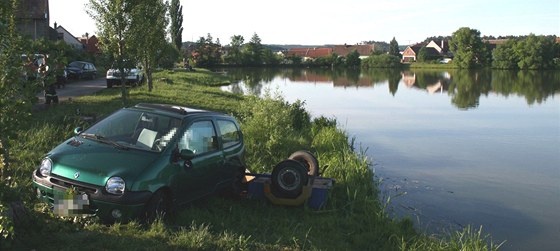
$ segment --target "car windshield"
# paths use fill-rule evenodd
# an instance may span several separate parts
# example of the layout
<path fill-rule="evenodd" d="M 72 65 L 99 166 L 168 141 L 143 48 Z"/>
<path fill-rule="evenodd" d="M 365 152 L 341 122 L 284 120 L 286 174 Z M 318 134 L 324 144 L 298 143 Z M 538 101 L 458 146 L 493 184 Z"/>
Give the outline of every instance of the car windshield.
<path fill-rule="evenodd" d="M 126 148 L 133 148 L 159 152 L 163 151 L 167 147 L 169 143 L 175 136 L 181 125 L 181 120 L 179 119 L 163 115 L 127 109 L 122 109 L 97 123 L 80 134 L 82 137 L 109 143 L 117 147 Z"/>
<path fill-rule="evenodd" d="M 83 68 L 84 63 L 78 62 L 71 62 L 69 65 L 69 66 L 79 68 Z"/>

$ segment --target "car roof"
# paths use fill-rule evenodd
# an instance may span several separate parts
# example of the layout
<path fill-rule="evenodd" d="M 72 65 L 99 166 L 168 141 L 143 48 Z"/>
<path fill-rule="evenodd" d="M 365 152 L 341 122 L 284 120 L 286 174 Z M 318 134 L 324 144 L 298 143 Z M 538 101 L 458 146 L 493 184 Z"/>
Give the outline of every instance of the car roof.
<path fill-rule="evenodd" d="M 71 63 L 70 61 L 70 65 L 72 63 L 80 63 L 89 64 L 93 64 L 93 63 L 85 61 L 72 61 Z"/>
<path fill-rule="evenodd" d="M 185 117 L 189 115 L 197 114 L 220 115 L 225 115 L 225 114 L 217 112 L 198 109 L 191 108 L 183 106 L 167 104 L 144 103 L 140 103 L 132 107 L 136 109 L 147 110 L 154 112 L 161 112 L 169 114 L 176 117 Z"/>

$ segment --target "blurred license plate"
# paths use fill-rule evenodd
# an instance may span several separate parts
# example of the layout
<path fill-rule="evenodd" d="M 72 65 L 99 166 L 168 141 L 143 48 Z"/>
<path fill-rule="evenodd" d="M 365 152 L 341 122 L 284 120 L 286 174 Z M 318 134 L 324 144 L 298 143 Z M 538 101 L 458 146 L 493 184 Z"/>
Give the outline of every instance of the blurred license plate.
<path fill-rule="evenodd" d="M 77 216 L 85 214 L 89 211 L 89 199 L 87 194 L 83 193 L 84 194 L 65 194 L 61 196 L 54 196 L 53 211 L 55 215 L 62 216 Z"/>

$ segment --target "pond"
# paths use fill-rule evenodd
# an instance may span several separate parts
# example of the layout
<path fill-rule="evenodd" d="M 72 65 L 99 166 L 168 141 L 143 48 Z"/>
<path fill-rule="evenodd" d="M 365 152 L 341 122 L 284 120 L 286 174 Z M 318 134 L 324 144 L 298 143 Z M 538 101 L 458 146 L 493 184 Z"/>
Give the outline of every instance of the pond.
<path fill-rule="evenodd" d="M 507 240 L 500 250 L 554 250 L 560 245 L 560 72 L 548 71 L 518 71 L 418 70 L 414 69 L 396 70 L 351 71 L 323 69 L 243 69 L 227 68 L 220 71 L 240 81 L 223 90 L 247 94 L 262 95 L 268 90 L 279 92 L 290 102 L 301 100 L 312 115 L 336 118 L 340 126 L 356 139 L 356 147 L 365 153 L 372 162 L 376 178 L 380 182 L 381 198 L 388 202 L 388 210 L 397 217 L 410 217 L 421 232 L 436 233 L 471 226 L 477 230 L 481 225 L 484 234 L 490 234 L 496 243 Z"/>

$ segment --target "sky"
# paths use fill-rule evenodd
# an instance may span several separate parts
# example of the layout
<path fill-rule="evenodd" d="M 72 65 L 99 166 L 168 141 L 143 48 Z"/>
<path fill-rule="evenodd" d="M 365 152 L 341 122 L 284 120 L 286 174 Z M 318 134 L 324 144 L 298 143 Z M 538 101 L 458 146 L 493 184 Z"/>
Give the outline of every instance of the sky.
<path fill-rule="evenodd" d="M 310 45 L 339 44 L 356 44 L 365 41 L 382 41 L 389 42 L 394 37 L 400 45 L 414 44 L 433 36 L 450 36 L 461 27 L 467 27 L 480 31 L 481 35 L 503 36 L 508 35 L 555 35 L 560 37 L 560 0 L 426 0 L 422 1 L 414 0 L 287 0 L 277 1 L 255 0 L 232 0 L 196 1 L 180 0 L 183 10 L 183 41 L 195 41 L 210 34 L 214 40 L 219 38 L 222 45 L 230 44 L 232 35 L 241 35 L 247 43 L 256 33 L 264 44 L 287 44 Z M 98 32 L 95 23 L 86 12 L 88 0 L 49 0 L 51 28 L 55 23 L 62 26 L 74 36 L 81 36 L 87 32 L 91 35 Z"/>

